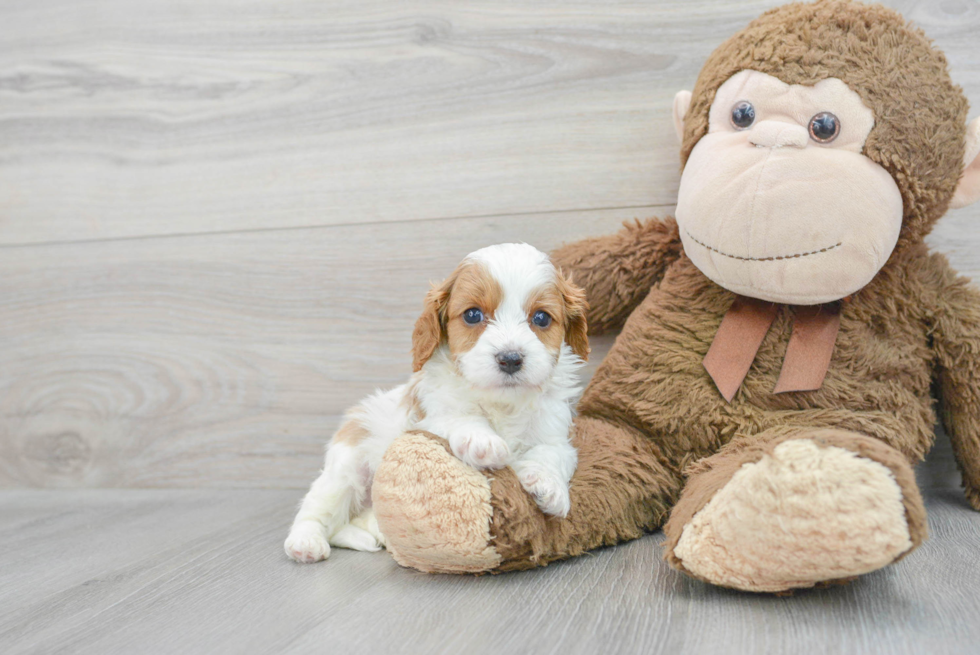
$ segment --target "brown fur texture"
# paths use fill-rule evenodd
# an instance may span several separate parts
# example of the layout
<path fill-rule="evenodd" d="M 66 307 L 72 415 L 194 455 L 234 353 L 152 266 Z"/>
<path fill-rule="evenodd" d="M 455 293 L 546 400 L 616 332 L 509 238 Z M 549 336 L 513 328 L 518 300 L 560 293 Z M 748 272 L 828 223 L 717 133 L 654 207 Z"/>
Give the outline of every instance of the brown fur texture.
<path fill-rule="evenodd" d="M 648 221 L 642 224 L 639 220 L 624 224 L 624 229 L 616 234 L 590 238 L 556 250 L 552 256 L 587 293 L 588 309 L 586 316 L 589 334 L 597 335 L 621 328 L 625 320 L 646 295 L 652 285 L 663 276 L 664 272 L 683 252 L 676 222 Z"/>
<path fill-rule="evenodd" d="M 573 443 L 578 450 L 580 465 L 570 486 L 572 511 L 566 519 L 559 520 L 543 515 L 520 486 L 513 471 L 506 469 L 494 472 L 491 483 L 494 518 L 491 527 L 494 545 L 504 560 L 499 570 L 527 569 L 581 554 L 597 547 L 637 538 L 647 529 L 661 525 L 676 497 L 661 490 L 680 490 L 679 472 L 661 463 L 663 458 L 655 443 L 632 428 L 613 425 L 607 422 L 580 417 L 576 423 L 576 433 Z"/>
<path fill-rule="evenodd" d="M 863 5 L 843 0 L 830 0 L 811 4 L 791 3 L 766 12 L 715 50 L 703 66 L 692 94 L 691 106 L 685 119 L 681 158 L 682 164 L 708 128 L 708 112 L 719 86 L 740 70 L 755 70 L 776 77 L 788 84 L 812 85 L 826 78 L 839 78 L 855 91 L 874 112 L 875 124 L 865 143 L 864 154 L 891 174 L 902 194 L 905 212 L 898 250 L 920 241 L 947 209 L 963 167 L 968 102 L 950 78 L 944 54 L 935 49 L 922 31 L 909 25 L 899 13 L 878 5 Z"/>
<path fill-rule="evenodd" d="M 434 353 L 444 338 L 447 308 L 453 286 L 459 273 L 459 268 L 438 285 L 434 285 L 425 297 L 423 312 L 417 320 L 414 327 L 412 338 L 413 371 L 418 372 Z"/>
<path fill-rule="evenodd" d="M 559 308 L 563 330 L 563 340 L 567 342 L 572 351 L 582 359 L 587 361 L 591 350 L 588 339 L 588 325 L 587 320 L 588 304 L 584 289 L 578 286 L 559 269 L 557 273 L 556 286 L 561 297 L 561 304 Z M 561 341 L 558 341 L 557 346 L 561 346 Z M 534 312 L 528 312 L 530 316 Z"/>
<path fill-rule="evenodd" d="M 567 280 L 560 271 L 555 271 L 555 286 L 546 286 L 537 290 L 528 300 L 524 309 L 531 328 L 541 342 L 553 353 L 558 353 L 563 342 L 567 342 L 573 352 L 584 360 L 588 359 L 590 349 L 588 341 L 586 319 L 587 305 L 584 291 Z M 537 311 L 544 311 L 553 319 L 547 327 L 540 327 L 532 322 L 532 318 Z"/>
<path fill-rule="evenodd" d="M 942 255 L 927 255 L 923 246 L 907 251 L 842 308 L 841 331 L 826 380 L 820 390 L 776 395 L 772 391 L 781 367 L 792 324 L 792 309 L 783 306 L 762 344 L 748 377 L 730 405 L 722 400 L 701 362 L 734 295 L 709 281 L 684 257 L 676 261 L 635 311 L 584 395 L 576 425 L 580 464 L 572 483 L 572 510 L 565 522 L 546 521 L 516 497 L 521 491 L 501 478 L 493 486 L 495 545 L 504 558 L 502 569 L 521 568 L 551 561 L 659 527 L 684 486 L 708 470 L 690 465 L 715 453 L 734 440 L 750 444 L 762 434 L 787 434 L 816 429 L 844 430 L 880 440 L 890 456 L 870 456 L 891 468 L 904 491 L 915 545 L 924 537 L 924 514 L 908 465 L 921 459 L 932 445 L 935 416 L 929 391 L 934 372 L 958 387 L 957 405 L 969 405 L 970 413 L 954 412 L 955 420 L 946 420 L 963 472 L 968 495 L 974 504 L 980 484 L 980 443 L 976 427 L 980 412 L 980 390 L 976 389 L 977 362 L 961 370 L 950 365 L 956 356 L 947 353 L 980 347 L 980 293 L 955 278 Z M 950 292 L 970 324 L 949 320 L 962 331 L 952 343 L 943 338 L 953 326 L 940 327 L 947 308 L 936 306 L 936 296 Z M 945 289 L 934 284 L 945 278 Z M 904 468 L 893 461 L 904 457 Z"/>
<path fill-rule="evenodd" d="M 503 297 L 503 289 L 480 262 L 464 261 L 443 282 L 434 285 L 425 298 L 423 311 L 415 324 L 412 340 L 413 371 L 418 372 L 442 342 L 447 342 L 453 355 L 473 348 L 485 328 L 485 323 L 470 326 L 462 320 L 463 311 L 472 307 L 480 308 L 487 318 L 492 318 Z M 554 289 L 547 287 L 540 290 L 527 307 L 528 321 L 539 309 L 547 312 L 556 321 L 547 328 L 532 327 L 541 341 L 557 354 L 563 342 L 567 342 L 575 354 L 587 361 L 590 350 L 586 317 L 588 306 L 584 290 L 577 286 L 560 271 L 556 269 Z"/>
<path fill-rule="evenodd" d="M 350 445 L 358 444 L 370 435 L 369 431 L 362 426 L 357 420 L 357 416 L 352 416 L 344 423 L 341 426 L 333 436 L 332 441 L 336 443 L 340 443 Z"/>
<path fill-rule="evenodd" d="M 449 300 L 440 316 L 442 331 L 442 339 L 448 343 L 450 352 L 454 355 L 458 355 L 473 348 L 486 328 L 486 321 L 471 326 L 461 318 L 466 310 L 474 307 L 479 309 L 491 320 L 503 296 L 503 291 L 497 281 L 490 275 L 485 266 L 479 263 L 470 262 L 460 266 L 452 276 L 455 280 L 450 293 Z"/>
<path fill-rule="evenodd" d="M 751 461 L 779 440 L 814 434 L 888 467 L 902 490 L 913 546 L 925 537 L 924 510 L 909 466 L 922 459 L 932 445 L 935 414 L 931 389 L 939 391 L 942 420 L 951 438 L 971 506 L 980 508 L 980 293 L 952 270 L 943 256 L 929 253 L 921 241 L 935 220 L 945 212 L 963 166 L 966 100 L 948 76 L 945 59 L 922 34 L 889 9 L 844 2 L 820 2 L 810 5 L 792 4 L 770 11 L 721 46 L 709 59 L 696 85 L 685 127 L 682 161 L 707 129 L 708 111 L 717 88 L 737 70 L 756 69 L 792 84 L 811 84 L 828 77 L 842 78 L 875 112 L 876 124 L 865 145 L 865 154 L 890 172 L 904 196 L 904 221 L 898 247 L 872 282 L 842 304 L 838 337 L 823 385 L 814 391 L 773 394 L 790 338 L 794 307 L 781 306 L 744 381 L 730 404 L 722 398 L 701 363 L 735 295 L 707 279 L 684 254 L 673 218 L 630 224 L 617 234 L 580 241 L 557 250 L 552 258 L 584 288 L 590 305 L 588 320 L 593 334 L 625 326 L 584 393 L 575 430 L 580 463 L 571 484 L 572 508 L 566 519 L 544 518 L 508 471 L 491 475 L 492 541 L 502 559 L 496 570 L 529 568 L 631 538 L 662 526 L 672 507 L 676 514 L 668 528 L 668 560 L 680 529 L 743 462 Z"/>

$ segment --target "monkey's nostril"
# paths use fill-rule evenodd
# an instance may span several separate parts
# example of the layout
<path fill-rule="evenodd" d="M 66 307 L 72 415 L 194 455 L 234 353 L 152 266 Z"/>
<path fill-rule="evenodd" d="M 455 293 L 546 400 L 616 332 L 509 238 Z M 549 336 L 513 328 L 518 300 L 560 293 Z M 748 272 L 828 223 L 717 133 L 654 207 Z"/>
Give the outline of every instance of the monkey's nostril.
<path fill-rule="evenodd" d="M 507 374 L 511 375 L 520 370 L 524 359 L 520 353 L 511 351 L 509 352 L 498 353 L 496 356 L 496 360 L 501 370 Z"/>

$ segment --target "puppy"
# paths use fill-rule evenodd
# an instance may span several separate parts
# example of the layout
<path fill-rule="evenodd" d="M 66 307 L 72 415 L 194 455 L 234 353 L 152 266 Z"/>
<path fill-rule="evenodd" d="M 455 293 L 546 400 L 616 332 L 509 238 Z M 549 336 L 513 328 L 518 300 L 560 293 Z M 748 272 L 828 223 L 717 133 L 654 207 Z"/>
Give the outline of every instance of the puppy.
<path fill-rule="evenodd" d="M 444 282 L 430 290 L 412 336 L 413 375 L 407 384 L 370 396 L 350 410 L 328 446 L 323 470 L 305 497 L 285 543 L 285 553 L 298 562 L 314 562 L 328 557 L 331 545 L 369 551 L 379 550 L 385 543 L 370 505 L 372 478 L 389 443 L 407 430 L 425 430 L 446 439 L 457 458 L 478 469 L 495 469 L 510 465 L 543 512 L 560 517 L 570 512 L 569 483 L 577 464 L 577 452 L 569 442 L 574 406 L 580 394 L 577 373 L 588 353 L 585 293 L 565 278 L 543 253 L 526 244 L 500 244 L 470 253 Z"/>

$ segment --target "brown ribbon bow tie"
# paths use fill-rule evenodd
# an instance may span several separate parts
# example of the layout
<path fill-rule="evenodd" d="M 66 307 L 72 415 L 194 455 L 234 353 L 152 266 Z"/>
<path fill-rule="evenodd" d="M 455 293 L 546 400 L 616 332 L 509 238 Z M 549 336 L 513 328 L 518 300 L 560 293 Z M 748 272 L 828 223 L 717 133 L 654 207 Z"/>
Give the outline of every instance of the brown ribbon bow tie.
<path fill-rule="evenodd" d="M 702 363 L 726 401 L 731 401 L 745 377 L 778 311 L 778 304 L 736 295 L 734 303 L 725 315 Z M 774 393 L 815 390 L 821 387 L 830 362 L 840 324 L 840 301 L 817 306 L 796 306 L 792 332 Z"/>

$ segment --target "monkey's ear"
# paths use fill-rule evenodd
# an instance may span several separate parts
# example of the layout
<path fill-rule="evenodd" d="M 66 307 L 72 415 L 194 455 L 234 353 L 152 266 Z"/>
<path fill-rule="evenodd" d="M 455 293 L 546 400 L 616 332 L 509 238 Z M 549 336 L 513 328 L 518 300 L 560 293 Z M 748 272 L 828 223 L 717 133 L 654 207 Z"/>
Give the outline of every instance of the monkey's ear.
<path fill-rule="evenodd" d="M 673 104 L 673 120 L 676 133 L 679 141 L 683 143 L 683 138 L 684 130 L 683 121 L 687 113 L 691 103 L 692 93 L 686 90 L 680 90 L 675 96 Z"/>
<path fill-rule="evenodd" d="M 445 325 L 445 312 L 450 296 L 452 288 L 458 273 L 454 271 L 452 275 L 439 285 L 434 285 L 425 297 L 423 313 L 416 321 L 412 337 L 413 372 L 418 372 L 430 358 L 443 340 Z"/>
<path fill-rule="evenodd" d="M 966 150 L 964 158 L 964 171 L 950 204 L 950 208 L 959 208 L 967 206 L 980 199 L 980 116 L 968 123 L 966 138 Z"/>

